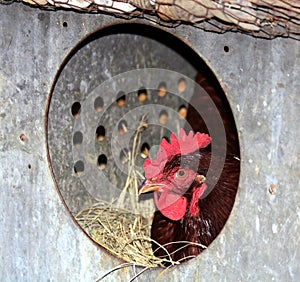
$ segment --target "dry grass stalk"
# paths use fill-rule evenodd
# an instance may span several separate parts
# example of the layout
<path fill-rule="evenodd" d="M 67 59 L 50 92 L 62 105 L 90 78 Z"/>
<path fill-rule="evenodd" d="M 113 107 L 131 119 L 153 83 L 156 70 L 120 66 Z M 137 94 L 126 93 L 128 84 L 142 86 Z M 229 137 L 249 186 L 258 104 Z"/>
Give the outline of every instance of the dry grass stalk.
<path fill-rule="evenodd" d="M 107 249 L 112 253 L 126 261 L 139 265 L 149 267 L 154 267 L 163 266 L 163 262 L 168 260 L 155 257 L 152 250 L 151 245 L 150 230 L 151 226 L 149 220 L 138 214 L 131 213 L 125 210 L 113 208 L 112 206 L 100 203 L 92 207 L 84 210 L 83 210 L 75 216 L 78 222 L 95 242 Z"/>
<path fill-rule="evenodd" d="M 115 255 L 134 265 L 144 266 L 148 268 L 159 267 L 163 267 L 165 262 L 172 266 L 181 263 L 179 262 L 173 261 L 171 257 L 173 253 L 169 253 L 164 246 L 171 244 L 182 244 L 182 247 L 178 248 L 175 252 L 177 252 L 190 245 L 197 245 L 204 249 L 207 247 L 200 244 L 185 241 L 175 242 L 171 242 L 163 246 L 155 242 L 158 247 L 164 249 L 166 253 L 165 258 L 159 258 L 154 256 L 151 245 L 154 241 L 150 238 L 151 220 L 138 214 L 131 213 L 125 210 L 113 208 L 110 204 L 99 203 L 98 204 L 90 208 L 83 210 L 75 216 L 78 222 L 95 242 L 108 250 Z"/>
<path fill-rule="evenodd" d="M 138 197 L 138 192 L 139 180 L 144 178 L 142 174 L 136 169 L 136 160 L 139 154 L 139 150 L 140 146 L 142 132 L 147 128 L 146 117 L 145 114 L 141 120 L 139 125 L 137 129 L 133 140 L 133 144 L 131 152 L 129 152 L 127 156 L 129 160 L 128 165 L 128 175 L 126 180 L 125 185 L 121 193 L 117 202 L 117 205 L 120 209 L 125 208 L 126 195 L 129 195 L 130 204 L 133 211 L 137 213 Z"/>

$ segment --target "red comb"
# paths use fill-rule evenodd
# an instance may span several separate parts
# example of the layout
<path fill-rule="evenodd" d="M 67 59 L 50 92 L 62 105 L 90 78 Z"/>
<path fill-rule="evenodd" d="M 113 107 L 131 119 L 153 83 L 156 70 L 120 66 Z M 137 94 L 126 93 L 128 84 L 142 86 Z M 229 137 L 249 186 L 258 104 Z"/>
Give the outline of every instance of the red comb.
<path fill-rule="evenodd" d="M 191 130 L 188 135 L 185 133 L 184 129 L 180 129 L 178 140 L 174 133 L 171 134 L 170 139 L 170 143 L 168 143 L 166 139 L 163 139 L 160 145 L 162 151 L 157 153 L 157 157 L 156 160 L 146 159 L 144 163 L 144 167 L 145 173 L 146 178 L 150 178 L 156 176 L 164 167 L 169 157 L 179 154 L 184 155 L 194 152 L 198 149 L 203 148 L 209 145 L 211 141 L 211 139 L 208 134 L 198 133 L 194 134 Z"/>

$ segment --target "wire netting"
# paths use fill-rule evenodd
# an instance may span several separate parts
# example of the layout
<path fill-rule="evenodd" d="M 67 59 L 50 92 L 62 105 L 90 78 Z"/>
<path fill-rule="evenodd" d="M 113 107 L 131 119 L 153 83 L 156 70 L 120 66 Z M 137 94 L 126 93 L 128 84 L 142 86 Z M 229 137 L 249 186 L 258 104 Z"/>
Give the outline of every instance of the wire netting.
<path fill-rule="evenodd" d="M 294 38 L 300 40 L 300 0 L 113 0 L 20 0 L 24 3 L 46 8 L 59 8 L 72 9 L 89 12 L 104 12 L 127 17 L 142 17 L 162 24 L 175 25 L 182 23 L 191 23 L 197 27 L 206 30 L 220 32 L 224 32 L 230 30 L 245 32 L 258 37 L 273 38 L 281 36 Z M 13 2 L 13 0 L 0 0 L 0 3 L 5 4 Z"/>

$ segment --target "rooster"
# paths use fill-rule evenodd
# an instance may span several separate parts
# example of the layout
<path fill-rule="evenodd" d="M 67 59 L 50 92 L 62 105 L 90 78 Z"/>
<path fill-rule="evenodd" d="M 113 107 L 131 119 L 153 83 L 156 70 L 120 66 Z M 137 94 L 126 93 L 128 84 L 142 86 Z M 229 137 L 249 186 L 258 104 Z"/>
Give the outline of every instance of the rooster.
<path fill-rule="evenodd" d="M 182 262 L 198 255 L 211 243 L 220 232 L 230 214 L 234 201 L 238 184 L 240 164 L 238 159 L 229 154 L 225 158 L 217 157 L 218 161 L 224 166 L 220 175 L 208 174 L 212 155 L 210 147 L 211 139 L 208 134 L 198 133 L 194 134 L 191 130 L 188 135 L 181 128 L 178 138 L 173 132 L 170 137 L 170 143 L 164 138 L 160 145 L 162 151 L 157 153 L 157 158 L 153 160 L 147 158 L 144 163 L 145 179 L 139 189 L 139 194 L 143 193 L 154 192 L 154 200 L 157 210 L 154 215 L 151 228 L 152 248 L 156 256 L 170 260 Z"/>

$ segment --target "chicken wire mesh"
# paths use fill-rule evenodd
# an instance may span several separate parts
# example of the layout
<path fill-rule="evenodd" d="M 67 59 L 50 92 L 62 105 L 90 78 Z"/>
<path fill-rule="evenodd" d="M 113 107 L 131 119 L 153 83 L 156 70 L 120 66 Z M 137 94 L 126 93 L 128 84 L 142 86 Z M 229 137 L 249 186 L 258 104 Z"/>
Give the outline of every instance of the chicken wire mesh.
<path fill-rule="evenodd" d="M 121 1 L 103 0 L 24 0 L 22 2 L 44 8 L 60 8 L 73 9 L 88 12 L 95 12 L 102 11 L 120 16 L 133 17 L 143 17 L 162 24 L 166 24 L 175 25 L 181 22 L 192 23 L 196 26 L 205 30 L 220 32 L 224 32 L 229 30 L 246 32 L 254 36 L 269 38 L 281 36 L 286 36 L 300 40 L 300 2 L 295 0 L 278 0 L 274 1 L 268 0 L 218 0 L 214 1 L 210 0 L 126 0 Z M 0 3 L 6 4 L 14 2 L 14 0 L 0 0 Z"/>

